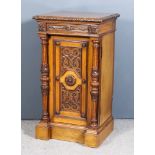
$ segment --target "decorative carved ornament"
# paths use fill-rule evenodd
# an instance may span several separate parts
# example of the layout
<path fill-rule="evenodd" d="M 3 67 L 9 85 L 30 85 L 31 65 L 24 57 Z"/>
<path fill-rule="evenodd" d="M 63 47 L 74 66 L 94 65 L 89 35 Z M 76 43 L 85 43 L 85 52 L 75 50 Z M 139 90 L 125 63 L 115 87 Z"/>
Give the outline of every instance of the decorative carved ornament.
<path fill-rule="evenodd" d="M 91 77 L 92 75 L 92 84 L 91 82 L 92 88 L 91 92 L 92 100 L 95 102 L 97 102 L 98 97 L 99 93 L 99 84 L 98 80 L 99 76 L 99 72 L 97 70 L 93 69 L 92 72 Z"/>
<path fill-rule="evenodd" d="M 41 84 L 41 87 L 42 95 L 47 96 L 49 92 L 49 88 L 48 83 L 43 83 L 45 84 Z"/>
<path fill-rule="evenodd" d="M 76 112 L 80 112 L 80 108 L 81 94 L 81 86 L 78 86 L 74 91 L 68 90 L 62 85 L 61 88 L 61 110 L 66 111 Z"/>
<path fill-rule="evenodd" d="M 41 67 L 41 74 L 49 74 L 49 69 L 48 64 L 42 64 Z"/>
<path fill-rule="evenodd" d="M 63 76 L 60 77 L 60 83 L 62 83 L 66 89 L 71 90 L 75 90 L 77 86 L 82 84 L 82 81 L 77 75 L 74 71 L 68 71 L 70 70 L 66 71 L 63 75 Z"/>
<path fill-rule="evenodd" d="M 47 96 L 49 91 L 49 79 L 48 75 L 49 73 L 49 69 L 48 64 L 42 64 L 41 67 L 41 80 L 40 78 L 41 82 L 41 87 L 42 95 L 43 95 Z"/>
<path fill-rule="evenodd" d="M 81 48 L 75 47 L 60 47 L 61 49 L 61 74 L 65 74 L 63 73 L 68 70 L 72 70 L 77 73 L 78 73 L 79 77 L 81 74 L 81 66 L 82 52 Z"/>
<path fill-rule="evenodd" d="M 73 86 L 76 82 L 76 80 L 74 76 L 70 75 L 65 78 L 65 83 L 70 86 Z"/>

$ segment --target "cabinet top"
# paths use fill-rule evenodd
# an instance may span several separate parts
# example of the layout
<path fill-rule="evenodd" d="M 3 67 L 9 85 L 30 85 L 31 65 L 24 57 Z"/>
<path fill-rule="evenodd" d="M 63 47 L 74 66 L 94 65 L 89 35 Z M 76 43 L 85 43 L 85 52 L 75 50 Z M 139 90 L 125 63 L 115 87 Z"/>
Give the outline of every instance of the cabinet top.
<path fill-rule="evenodd" d="M 51 12 L 46 14 L 38 15 L 34 16 L 33 19 L 40 20 L 47 20 L 64 21 L 72 21 L 89 22 L 102 22 L 109 19 L 114 18 L 116 18 L 120 16 L 118 13 L 113 14 L 107 13 L 101 13 L 85 12 L 69 12 L 64 11 L 60 12 Z"/>

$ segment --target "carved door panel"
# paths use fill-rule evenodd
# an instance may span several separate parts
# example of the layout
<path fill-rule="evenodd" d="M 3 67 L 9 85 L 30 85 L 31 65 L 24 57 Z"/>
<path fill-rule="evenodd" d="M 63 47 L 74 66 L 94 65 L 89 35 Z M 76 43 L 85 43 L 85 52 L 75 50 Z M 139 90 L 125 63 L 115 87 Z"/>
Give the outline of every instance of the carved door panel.
<path fill-rule="evenodd" d="M 87 74 L 86 69 L 87 65 L 86 63 L 88 42 L 86 39 L 82 40 L 82 39 L 73 40 L 70 38 L 64 38 L 58 37 L 54 39 L 54 48 L 56 63 L 55 73 L 56 85 L 56 98 L 54 121 L 59 122 L 75 124 L 83 125 L 86 124 L 86 98 L 87 82 Z"/>

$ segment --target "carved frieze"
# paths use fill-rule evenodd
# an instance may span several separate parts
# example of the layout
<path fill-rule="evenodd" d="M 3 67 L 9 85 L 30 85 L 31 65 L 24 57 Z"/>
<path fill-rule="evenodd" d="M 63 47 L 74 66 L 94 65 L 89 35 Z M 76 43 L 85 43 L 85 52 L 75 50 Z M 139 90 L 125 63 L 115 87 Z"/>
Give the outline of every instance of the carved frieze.
<path fill-rule="evenodd" d="M 60 31 L 59 30 L 67 31 L 70 32 L 68 31 L 73 32 L 83 32 L 91 34 L 97 34 L 98 30 L 98 27 L 93 25 L 55 25 L 47 24 L 47 30 L 54 30 L 58 31 L 56 30 Z"/>

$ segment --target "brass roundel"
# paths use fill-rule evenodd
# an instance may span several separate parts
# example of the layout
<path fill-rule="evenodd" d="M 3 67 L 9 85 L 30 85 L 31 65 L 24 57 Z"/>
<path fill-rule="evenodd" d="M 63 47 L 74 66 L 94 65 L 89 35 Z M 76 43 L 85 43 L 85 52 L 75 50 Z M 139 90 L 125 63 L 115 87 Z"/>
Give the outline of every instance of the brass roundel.
<path fill-rule="evenodd" d="M 65 81 L 67 85 L 72 86 L 76 83 L 76 80 L 74 76 L 70 75 L 66 77 L 65 76 Z"/>

